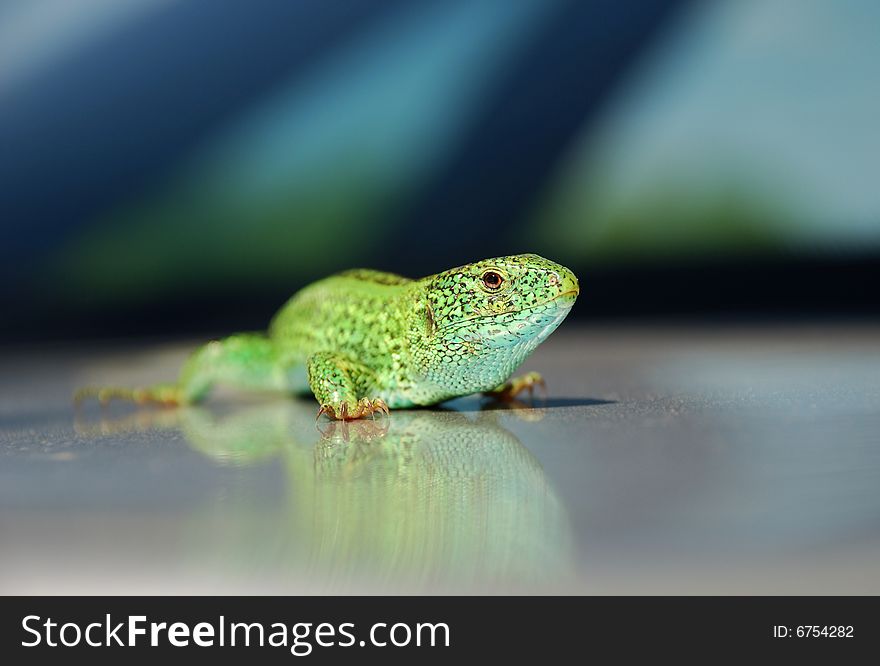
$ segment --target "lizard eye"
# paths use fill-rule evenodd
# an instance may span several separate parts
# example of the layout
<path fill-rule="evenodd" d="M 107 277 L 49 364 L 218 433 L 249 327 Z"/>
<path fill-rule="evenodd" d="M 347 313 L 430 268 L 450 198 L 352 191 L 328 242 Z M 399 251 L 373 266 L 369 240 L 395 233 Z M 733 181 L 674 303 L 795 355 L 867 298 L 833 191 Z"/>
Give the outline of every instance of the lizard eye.
<path fill-rule="evenodd" d="M 482 276 L 483 283 L 488 290 L 495 291 L 501 287 L 503 280 L 502 276 L 498 273 L 494 271 L 487 271 Z"/>

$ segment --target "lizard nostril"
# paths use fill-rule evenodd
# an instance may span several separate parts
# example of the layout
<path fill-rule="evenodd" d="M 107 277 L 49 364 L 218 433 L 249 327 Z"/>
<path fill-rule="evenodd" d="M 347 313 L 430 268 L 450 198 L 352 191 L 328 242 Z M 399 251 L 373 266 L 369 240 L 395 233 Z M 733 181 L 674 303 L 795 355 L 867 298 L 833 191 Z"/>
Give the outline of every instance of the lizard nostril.
<path fill-rule="evenodd" d="M 552 286 L 556 286 L 559 282 L 559 276 L 555 274 L 551 274 L 548 279 L 548 283 Z"/>

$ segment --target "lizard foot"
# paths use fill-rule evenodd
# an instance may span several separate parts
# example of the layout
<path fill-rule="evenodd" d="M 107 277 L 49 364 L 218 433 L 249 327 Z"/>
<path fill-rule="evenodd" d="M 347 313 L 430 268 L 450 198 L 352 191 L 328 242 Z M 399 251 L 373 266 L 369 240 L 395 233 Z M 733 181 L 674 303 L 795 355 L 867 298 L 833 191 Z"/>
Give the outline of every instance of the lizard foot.
<path fill-rule="evenodd" d="M 375 418 L 375 413 L 383 413 L 387 415 L 390 413 L 387 405 L 383 399 L 377 398 L 372 400 L 368 398 L 363 398 L 358 401 L 356 405 L 352 408 L 344 401 L 335 405 L 328 403 L 321 404 L 316 419 L 317 420 L 323 415 L 327 415 L 330 419 L 334 419 L 342 421 L 359 419 L 368 416 Z"/>
<path fill-rule="evenodd" d="M 128 400 L 140 405 L 149 404 L 155 404 L 168 407 L 181 405 L 180 393 L 175 385 L 158 385 L 150 388 L 134 388 L 136 389 L 113 387 L 88 387 L 80 389 L 74 394 L 74 404 L 78 405 L 88 398 L 95 398 L 103 405 L 107 405 L 112 399 Z"/>
<path fill-rule="evenodd" d="M 518 395 L 525 391 L 529 392 L 530 399 L 534 398 L 535 387 L 539 387 L 542 394 L 546 397 L 546 383 L 540 374 L 536 372 L 529 372 L 521 376 L 512 378 L 497 388 L 491 391 L 485 392 L 485 394 L 503 402 L 516 402 Z"/>

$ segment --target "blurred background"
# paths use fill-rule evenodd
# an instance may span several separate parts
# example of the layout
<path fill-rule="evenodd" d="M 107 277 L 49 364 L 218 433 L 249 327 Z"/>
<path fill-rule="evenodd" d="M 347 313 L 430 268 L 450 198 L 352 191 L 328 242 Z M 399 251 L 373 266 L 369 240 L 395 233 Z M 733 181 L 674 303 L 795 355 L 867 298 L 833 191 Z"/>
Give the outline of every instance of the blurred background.
<path fill-rule="evenodd" d="M 804 1 L 737 0 L 555 1 L 254 0 L 3 0 L 0 14 L 0 341 L 16 341 L 214 333 L 263 328 L 276 308 L 301 285 L 340 269 L 364 265 L 417 277 L 480 258 L 520 252 L 536 252 L 570 266 L 581 278 L 583 295 L 572 316 L 596 321 L 648 317 L 669 319 L 872 318 L 879 313 L 874 285 L 880 268 L 880 84 L 880 5 L 870 0 Z"/>

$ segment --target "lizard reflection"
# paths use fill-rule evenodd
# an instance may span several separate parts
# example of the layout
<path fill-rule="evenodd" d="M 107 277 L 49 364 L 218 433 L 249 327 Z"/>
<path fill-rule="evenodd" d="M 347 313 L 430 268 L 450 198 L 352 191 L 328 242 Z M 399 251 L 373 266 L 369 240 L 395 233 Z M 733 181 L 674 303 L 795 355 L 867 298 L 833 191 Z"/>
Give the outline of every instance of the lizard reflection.
<path fill-rule="evenodd" d="M 390 420 L 324 423 L 317 432 L 311 406 L 287 402 L 263 404 L 221 416 L 200 407 L 177 411 L 177 425 L 195 450 L 222 464 L 240 466 L 282 459 L 286 475 L 286 498 L 269 510 L 252 485 L 225 487 L 223 502 L 204 507 L 195 518 L 188 538 L 210 543 L 245 563 L 249 574 L 276 576 L 279 558 L 295 580 L 323 590 L 360 588 L 380 592 L 396 589 L 507 590 L 545 589 L 564 580 L 570 572 L 569 524 L 561 503 L 536 460 L 511 432 L 500 425 L 498 410 L 472 415 L 449 411 L 396 412 Z"/>

